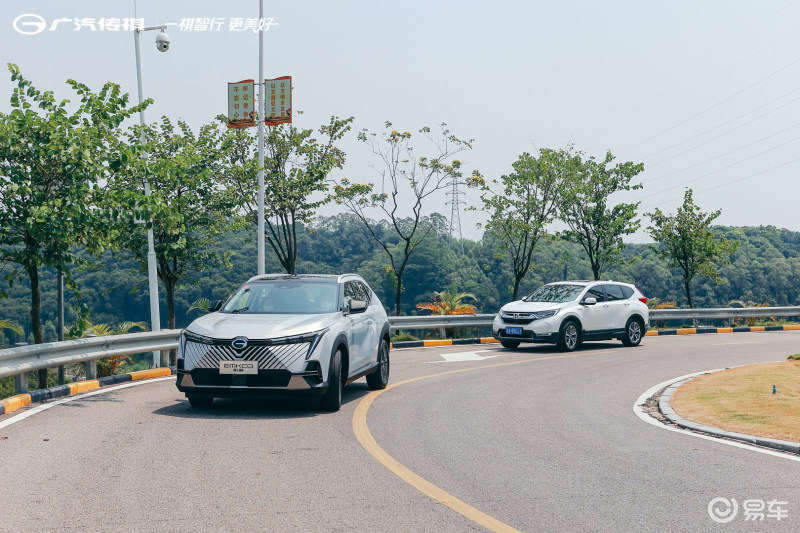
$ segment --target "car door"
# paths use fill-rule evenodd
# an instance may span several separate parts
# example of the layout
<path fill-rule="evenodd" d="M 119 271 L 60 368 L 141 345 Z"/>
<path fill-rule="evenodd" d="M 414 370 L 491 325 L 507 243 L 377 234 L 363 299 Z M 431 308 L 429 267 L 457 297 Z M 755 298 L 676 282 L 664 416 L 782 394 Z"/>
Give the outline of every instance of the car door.
<path fill-rule="evenodd" d="M 617 284 L 605 284 L 604 287 L 606 293 L 607 325 L 606 329 L 617 330 L 621 330 L 625 328 L 626 323 L 629 313 L 630 306 L 625 297 L 621 286 Z"/>
<path fill-rule="evenodd" d="M 368 320 L 369 306 L 365 312 L 353 313 L 349 313 L 350 303 L 353 300 L 362 300 L 364 293 L 356 280 L 344 282 L 344 295 L 346 310 L 348 312 L 346 316 L 347 324 L 347 335 L 349 351 L 349 372 L 351 375 L 365 365 L 365 360 L 369 355 L 367 346 Z"/>
<path fill-rule="evenodd" d="M 364 283 L 358 282 L 358 287 L 363 295 L 363 301 L 366 301 L 368 305 L 364 319 L 366 326 L 365 339 L 362 345 L 363 357 L 362 364 L 365 365 L 377 361 L 377 353 L 381 330 L 379 330 L 380 325 L 378 321 L 378 308 L 372 295 L 372 291 Z"/>
<path fill-rule="evenodd" d="M 595 285 L 587 290 L 582 299 L 590 298 L 595 298 L 598 302 L 594 305 L 582 305 L 582 311 L 581 318 L 583 325 L 583 329 L 589 334 L 605 330 L 608 323 L 607 319 L 606 298 L 602 285 Z"/>

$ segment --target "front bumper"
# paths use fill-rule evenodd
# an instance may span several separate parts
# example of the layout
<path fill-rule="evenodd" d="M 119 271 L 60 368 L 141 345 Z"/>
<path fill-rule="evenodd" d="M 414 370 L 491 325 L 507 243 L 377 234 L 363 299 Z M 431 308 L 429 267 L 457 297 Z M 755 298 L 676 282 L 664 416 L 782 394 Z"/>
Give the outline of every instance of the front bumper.
<path fill-rule="evenodd" d="M 558 339 L 558 332 L 560 325 L 561 318 L 557 315 L 555 316 L 531 321 L 525 324 L 513 323 L 506 323 L 498 316 L 494 318 L 492 330 L 494 338 L 501 340 L 515 341 L 531 343 L 556 343 Z M 522 334 L 508 334 L 506 328 L 521 328 Z"/>
<path fill-rule="evenodd" d="M 328 384 L 323 381 L 319 370 L 311 370 L 294 373 L 284 370 L 268 370 L 260 369 L 258 374 L 246 375 L 239 375 L 221 374 L 215 369 L 196 368 L 189 371 L 181 369 L 181 360 L 179 359 L 176 383 L 177 389 L 187 395 L 214 397 L 249 396 L 268 396 L 288 393 L 289 394 L 322 395 L 328 388 Z"/>

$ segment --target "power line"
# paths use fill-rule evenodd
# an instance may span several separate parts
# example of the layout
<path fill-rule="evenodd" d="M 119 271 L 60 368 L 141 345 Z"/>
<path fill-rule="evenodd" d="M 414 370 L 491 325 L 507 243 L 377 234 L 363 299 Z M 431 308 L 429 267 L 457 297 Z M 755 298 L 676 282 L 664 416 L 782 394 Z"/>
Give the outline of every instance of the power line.
<path fill-rule="evenodd" d="M 800 122 L 793 125 L 756 140 L 740 146 L 729 151 L 706 160 L 694 164 L 679 170 L 673 171 L 666 174 L 661 174 L 656 178 L 652 178 L 642 181 L 642 183 L 647 183 L 652 181 L 655 179 L 662 179 L 675 174 L 683 172 L 690 169 L 707 163 L 739 151 L 760 142 L 800 126 Z"/>
<path fill-rule="evenodd" d="M 670 146 L 657 151 L 638 159 L 646 160 L 653 156 L 670 150 L 675 147 L 700 137 L 763 108 L 786 97 L 800 90 L 800 86 L 790 92 L 746 112 L 698 134 L 678 142 Z M 800 96 L 783 104 L 776 108 L 757 116 L 750 120 L 702 143 L 694 146 L 667 158 L 656 162 L 648 164 L 648 168 L 659 165 L 674 158 L 689 152 L 710 142 L 726 135 L 757 120 L 773 113 L 800 99 Z"/>
<path fill-rule="evenodd" d="M 784 146 L 796 140 L 800 139 L 800 135 L 785 142 L 748 157 L 716 170 L 695 178 L 688 180 L 676 185 L 642 197 L 642 199 L 652 197 L 696 181 L 718 173 L 753 159 L 771 151 Z"/>
<path fill-rule="evenodd" d="M 786 166 L 800 161 L 800 157 L 761 171 L 756 172 L 722 184 L 697 191 L 699 193 L 703 193 L 718 189 L 723 187 L 727 187 L 731 185 L 745 180 Z M 682 199 L 677 197 L 668 200 L 664 200 L 660 202 L 649 204 L 641 208 L 646 209 L 659 206 L 669 202 Z"/>
<path fill-rule="evenodd" d="M 623 153 L 633 148 L 637 147 L 666 133 L 690 121 L 727 102 L 782 71 L 799 62 L 800 58 L 797 58 L 787 64 L 733 94 L 698 112 L 688 118 L 681 121 L 647 138 L 625 148 L 617 153 Z"/>
<path fill-rule="evenodd" d="M 587 127 L 591 126 L 603 118 L 647 94 L 659 86 L 685 72 L 715 54 L 765 22 L 797 2 L 797 0 L 793 0 L 764 18 L 754 24 L 706 54 L 690 63 L 683 68 L 667 76 L 635 96 L 615 106 L 605 113 L 599 115 L 588 124 Z M 619 122 L 610 127 L 599 132 L 589 139 L 593 139 L 631 120 L 627 119 Z M 762 49 L 747 58 L 747 59 L 787 38 L 800 30 L 795 31 Z M 726 69 L 727 70 L 742 62 L 741 59 Z M 654 107 L 650 107 L 645 112 L 653 108 Z M 691 88 L 698 87 L 696 85 Z"/>

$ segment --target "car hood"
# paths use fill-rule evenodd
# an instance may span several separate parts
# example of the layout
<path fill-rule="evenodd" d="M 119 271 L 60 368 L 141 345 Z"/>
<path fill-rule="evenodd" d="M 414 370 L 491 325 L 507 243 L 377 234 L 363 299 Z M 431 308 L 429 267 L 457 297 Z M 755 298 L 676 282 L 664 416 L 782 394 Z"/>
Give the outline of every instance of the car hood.
<path fill-rule="evenodd" d="M 562 308 L 565 303 L 543 302 L 527 302 L 519 300 L 519 301 L 510 302 L 502 307 L 500 311 L 511 312 L 520 312 L 524 313 Z"/>
<path fill-rule="evenodd" d="M 314 314 L 232 314 L 215 312 L 196 319 L 185 329 L 189 332 L 211 338 L 222 339 L 232 339 L 238 336 L 244 336 L 250 339 L 263 339 L 305 334 L 329 327 L 342 313 Z"/>

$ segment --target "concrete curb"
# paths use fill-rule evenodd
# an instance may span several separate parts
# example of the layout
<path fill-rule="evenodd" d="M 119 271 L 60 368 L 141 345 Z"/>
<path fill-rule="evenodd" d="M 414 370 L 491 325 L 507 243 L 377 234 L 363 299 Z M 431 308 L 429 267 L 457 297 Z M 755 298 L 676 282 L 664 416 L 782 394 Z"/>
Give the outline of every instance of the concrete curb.
<path fill-rule="evenodd" d="M 683 418 L 672 409 L 670 401 L 675 391 L 683 384 L 696 377 L 680 380 L 667 387 L 659 398 L 659 410 L 664 417 L 672 423 L 684 429 L 705 433 L 718 437 L 740 441 L 785 452 L 800 454 L 800 443 L 779 440 L 731 432 L 721 429 L 696 423 Z M 707 375 L 712 372 L 707 372 L 700 375 Z"/>
<path fill-rule="evenodd" d="M 670 336 L 679 335 L 737 333 L 753 332 L 786 331 L 800 331 L 800 325 L 787 325 L 783 326 L 768 326 L 734 327 L 715 328 L 711 327 L 691 328 L 684 328 L 660 330 L 651 330 L 646 332 L 645 336 L 649 337 L 656 336 Z M 390 344 L 391 348 L 410 348 L 459 345 L 472 344 L 486 344 L 499 343 L 500 341 L 492 337 L 487 338 L 452 339 L 421 340 L 415 341 L 402 341 Z"/>
<path fill-rule="evenodd" d="M 174 366 L 158 368 L 105 377 L 93 380 L 81 381 L 13 396 L 0 401 L 0 415 L 8 414 L 32 403 L 41 402 L 70 395 L 74 395 L 107 386 L 126 382 L 172 375 L 176 373 Z"/>

